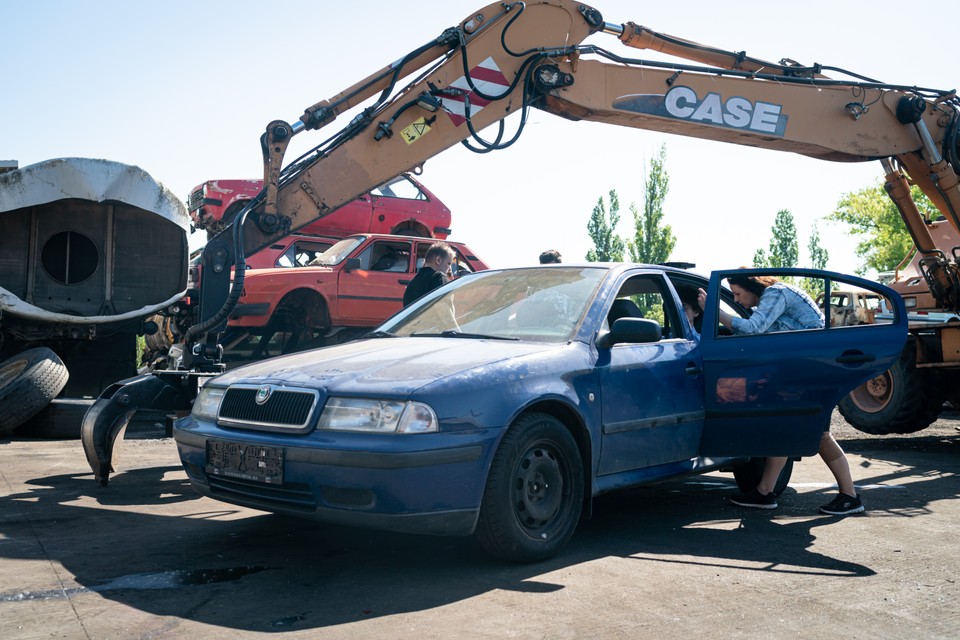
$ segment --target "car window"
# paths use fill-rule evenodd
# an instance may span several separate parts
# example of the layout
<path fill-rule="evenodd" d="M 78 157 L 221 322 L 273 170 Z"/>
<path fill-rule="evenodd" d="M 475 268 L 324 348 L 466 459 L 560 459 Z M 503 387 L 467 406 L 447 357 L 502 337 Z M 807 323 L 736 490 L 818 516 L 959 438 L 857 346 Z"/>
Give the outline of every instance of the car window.
<path fill-rule="evenodd" d="M 474 269 L 470 265 L 463 252 L 457 245 L 449 244 L 450 248 L 455 252 L 455 257 L 451 265 L 451 272 L 454 277 L 468 273 L 473 273 Z M 417 257 L 414 271 L 418 271 L 423 265 L 425 255 L 430 246 L 437 242 L 434 238 L 429 240 L 430 241 L 417 243 L 416 250 Z"/>
<path fill-rule="evenodd" d="M 474 272 L 474 269 L 470 266 L 469 262 L 459 248 L 451 245 L 456 254 L 455 258 L 451 265 L 451 270 L 455 278 L 456 276 Z"/>
<path fill-rule="evenodd" d="M 415 200 L 427 200 L 426 196 L 418 186 L 406 177 L 401 175 L 371 190 L 371 194 L 375 196 Z"/>
<path fill-rule="evenodd" d="M 347 258 L 359 244 L 363 241 L 363 237 L 351 236 L 338 242 L 318 256 L 317 263 L 328 266 L 333 266 L 338 264 Z"/>
<path fill-rule="evenodd" d="M 333 242 L 301 241 L 296 241 L 285 252 L 279 256 L 275 263 L 277 267 L 284 267 L 286 268 L 306 266 L 317 259 L 321 254 L 332 246 Z"/>
<path fill-rule="evenodd" d="M 785 312 L 783 322 L 775 322 L 769 327 L 761 331 L 732 331 L 719 322 L 715 335 L 725 338 L 750 339 L 766 333 L 806 331 L 819 331 L 829 328 L 841 329 L 845 327 L 893 323 L 893 317 L 877 313 L 883 296 L 855 285 L 841 276 L 829 278 L 795 274 L 799 269 L 788 275 L 774 275 L 774 281 L 808 295 L 814 309 L 818 309 L 823 317 L 822 324 L 819 328 L 808 323 L 804 327 L 800 319 L 810 319 L 809 309 L 799 302 L 801 296 L 787 292 L 784 297 L 797 305 L 794 310 Z M 734 303 L 720 306 L 726 313 L 750 320 L 757 320 L 764 310 L 758 303 L 746 309 Z M 866 300 L 867 294 L 875 301 L 871 304 L 877 308 L 866 308 L 856 302 Z M 824 305 L 824 300 L 830 300 L 830 305 Z"/>
<path fill-rule="evenodd" d="M 435 335 L 445 332 L 457 332 L 498 338 L 554 342 L 564 342 L 570 340 L 580 325 L 601 281 L 608 271 L 601 268 L 570 267 L 477 272 L 432 292 L 410 307 L 408 312 L 388 321 L 380 329 L 399 335 Z"/>
<path fill-rule="evenodd" d="M 375 271 L 404 272 L 408 271 L 410 263 L 410 242 L 378 241 L 370 244 L 359 256 L 361 269 Z"/>
<path fill-rule="evenodd" d="M 664 278 L 657 274 L 645 274 L 630 277 L 621 285 L 615 298 L 610 305 L 604 321 L 604 328 L 608 328 L 619 318 L 644 318 L 657 321 L 661 326 L 661 332 L 664 338 L 679 337 L 684 335 L 679 318 L 679 312 L 673 297 L 666 286 Z"/>

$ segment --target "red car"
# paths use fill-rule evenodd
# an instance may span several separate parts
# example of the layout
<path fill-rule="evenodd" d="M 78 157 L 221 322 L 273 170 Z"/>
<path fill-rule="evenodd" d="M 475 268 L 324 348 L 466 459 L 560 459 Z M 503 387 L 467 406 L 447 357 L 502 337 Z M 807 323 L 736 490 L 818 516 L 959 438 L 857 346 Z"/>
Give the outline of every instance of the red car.
<path fill-rule="evenodd" d="M 378 325 L 401 308 L 405 288 L 423 262 L 423 256 L 436 239 L 382 234 L 357 234 L 341 240 L 317 258 L 314 264 L 297 268 L 250 269 L 246 272 L 243 293 L 228 322 L 228 334 L 223 341 L 228 350 L 251 348 L 250 357 L 258 358 L 351 339 Z M 448 242 L 457 255 L 452 267 L 454 275 L 488 269 L 487 265 L 462 243 Z"/>
<path fill-rule="evenodd" d="M 353 233 L 381 233 L 444 239 L 450 234 L 451 212 L 436 196 L 409 174 L 403 174 L 370 191 L 325 217 L 303 227 L 296 233 L 342 238 Z M 208 236 L 214 235 L 233 219 L 246 203 L 257 195 L 262 187 L 262 180 L 210 180 L 193 189 L 188 199 L 188 209 L 194 228 L 208 230 Z"/>

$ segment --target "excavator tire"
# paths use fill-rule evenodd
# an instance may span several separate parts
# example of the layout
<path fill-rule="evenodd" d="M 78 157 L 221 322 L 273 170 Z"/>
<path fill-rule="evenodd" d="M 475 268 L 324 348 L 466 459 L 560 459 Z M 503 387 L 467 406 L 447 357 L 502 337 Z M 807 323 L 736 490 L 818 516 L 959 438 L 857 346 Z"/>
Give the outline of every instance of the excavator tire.
<path fill-rule="evenodd" d="M 916 368 L 916 346 L 909 340 L 898 361 L 887 371 L 859 386 L 839 402 L 838 409 L 847 422 L 858 430 L 875 435 L 904 434 L 920 431 L 934 422 L 942 411 L 945 395 L 941 380 L 936 374 Z"/>
<path fill-rule="evenodd" d="M 26 350 L 0 363 L 0 407 L 4 407 L 0 414 L 0 435 L 5 435 L 9 433 L 45 408 L 65 386 L 69 377 L 67 369 L 60 359 L 50 348 L 39 347 Z"/>

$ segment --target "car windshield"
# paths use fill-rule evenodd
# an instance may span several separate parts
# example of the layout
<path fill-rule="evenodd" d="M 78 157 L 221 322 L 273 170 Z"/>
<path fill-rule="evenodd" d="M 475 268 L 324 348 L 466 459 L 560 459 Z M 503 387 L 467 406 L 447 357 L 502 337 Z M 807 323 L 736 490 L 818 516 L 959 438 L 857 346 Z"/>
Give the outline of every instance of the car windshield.
<path fill-rule="evenodd" d="M 338 264 L 348 257 L 355 247 L 363 241 L 363 238 L 357 237 L 348 237 L 338 242 L 317 257 L 315 261 L 322 265 L 327 266 L 332 266 Z"/>
<path fill-rule="evenodd" d="M 397 336 L 432 336 L 526 340 L 553 342 L 565 342 L 570 340 L 581 323 L 584 314 L 608 270 L 594 267 L 546 267 L 496 271 L 483 271 L 466 276 L 418 301 L 410 310 L 388 321 L 379 328 Z"/>

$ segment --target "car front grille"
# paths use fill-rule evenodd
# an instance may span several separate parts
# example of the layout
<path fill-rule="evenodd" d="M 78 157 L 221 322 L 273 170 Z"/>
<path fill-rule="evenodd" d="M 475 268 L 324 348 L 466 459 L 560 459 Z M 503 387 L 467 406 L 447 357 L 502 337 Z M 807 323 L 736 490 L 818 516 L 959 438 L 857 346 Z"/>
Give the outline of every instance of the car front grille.
<path fill-rule="evenodd" d="M 276 385 L 233 385 L 227 390 L 220 407 L 218 423 L 229 426 L 258 430 L 289 432 L 305 432 L 312 426 L 314 413 L 320 404 L 321 394 L 316 390 L 310 389 L 281 387 Z"/>

